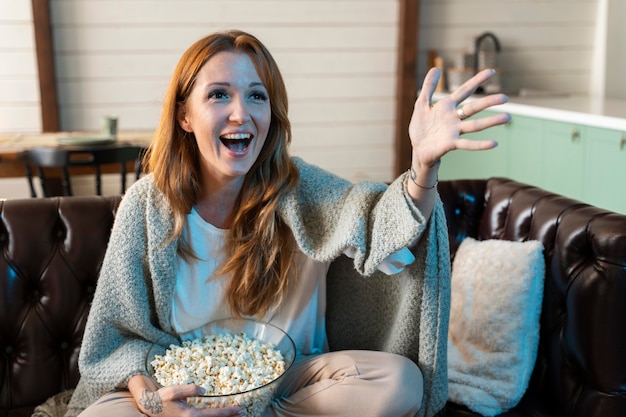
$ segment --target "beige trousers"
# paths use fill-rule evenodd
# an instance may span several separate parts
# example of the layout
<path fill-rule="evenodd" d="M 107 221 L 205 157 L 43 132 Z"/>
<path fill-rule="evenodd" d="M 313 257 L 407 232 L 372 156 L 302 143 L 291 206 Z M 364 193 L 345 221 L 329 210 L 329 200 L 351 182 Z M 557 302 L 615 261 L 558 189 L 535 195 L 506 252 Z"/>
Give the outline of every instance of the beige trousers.
<path fill-rule="evenodd" d="M 354 350 L 356 351 L 341 351 L 299 358 L 284 376 L 276 396 L 266 415 L 274 417 L 294 417 L 317 416 L 340 417 L 413 417 L 421 407 L 423 392 L 423 379 L 419 368 L 410 360 L 398 355 L 381 352 Z M 136 417 L 145 416 L 137 408 L 134 400 L 128 391 L 121 391 L 107 394 L 80 414 L 80 417 Z"/>

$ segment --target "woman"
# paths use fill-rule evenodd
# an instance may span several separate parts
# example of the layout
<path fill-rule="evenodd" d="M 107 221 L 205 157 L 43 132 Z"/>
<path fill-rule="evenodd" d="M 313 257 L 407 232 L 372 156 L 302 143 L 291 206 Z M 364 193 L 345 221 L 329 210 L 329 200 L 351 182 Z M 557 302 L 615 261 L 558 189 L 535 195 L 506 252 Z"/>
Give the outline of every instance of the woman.
<path fill-rule="evenodd" d="M 492 71 L 483 71 L 455 92 L 432 107 L 429 102 L 440 74 L 434 70 L 428 73 L 409 128 L 413 151 L 411 170 L 389 186 L 367 183 L 354 185 L 288 155 L 287 147 L 291 139 L 286 90 L 277 65 L 265 47 L 253 36 L 237 31 L 212 34 L 196 42 L 183 55 L 175 71 L 165 101 L 162 117 L 147 159 L 148 174 L 129 189 L 119 208 L 85 333 L 79 361 L 81 379 L 69 407 L 68 416 L 238 416 L 242 411 L 237 407 L 201 410 L 187 407 L 185 399 L 203 392 L 195 385 L 160 388 L 145 372 L 146 355 L 152 345 L 180 344 L 180 336 L 210 321 L 231 316 L 253 317 L 282 327 L 296 341 L 298 360 L 285 377 L 268 413 L 275 416 L 331 415 L 336 416 L 411 416 L 445 402 L 445 392 L 433 396 L 431 387 L 442 386 L 442 373 L 423 375 L 416 363 L 398 354 L 369 351 L 328 352 L 325 330 L 325 278 L 331 261 L 344 253 L 354 259 L 354 269 L 368 276 L 378 269 L 392 274 L 410 267 L 416 256 L 426 259 L 434 252 L 444 273 L 446 251 L 429 249 L 423 231 L 435 228 L 441 240 L 445 226 L 441 221 L 433 226 L 433 209 L 441 210 L 436 190 L 439 161 L 446 152 L 456 149 L 490 149 L 495 142 L 462 140 L 459 135 L 506 122 L 508 116 L 495 116 L 469 121 L 463 118 L 506 100 L 506 96 L 487 96 L 456 110 L 456 106 L 492 75 Z"/>

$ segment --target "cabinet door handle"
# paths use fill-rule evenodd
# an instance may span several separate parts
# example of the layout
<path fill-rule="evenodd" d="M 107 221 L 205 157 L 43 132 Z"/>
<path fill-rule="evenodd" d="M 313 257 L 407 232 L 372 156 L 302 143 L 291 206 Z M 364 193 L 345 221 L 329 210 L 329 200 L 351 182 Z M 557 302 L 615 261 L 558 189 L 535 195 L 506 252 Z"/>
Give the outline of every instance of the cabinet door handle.
<path fill-rule="evenodd" d="M 620 145 L 620 150 L 623 150 L 626 146 L 626 137 L 624 133 L 621 134 Z"/>
<path fill-rule="evenodd" d="M 581 134 L 580 133 L 579 129 L 573 127 L 571 133 L 571 141 L 573 142 L 579 139 Z"/>

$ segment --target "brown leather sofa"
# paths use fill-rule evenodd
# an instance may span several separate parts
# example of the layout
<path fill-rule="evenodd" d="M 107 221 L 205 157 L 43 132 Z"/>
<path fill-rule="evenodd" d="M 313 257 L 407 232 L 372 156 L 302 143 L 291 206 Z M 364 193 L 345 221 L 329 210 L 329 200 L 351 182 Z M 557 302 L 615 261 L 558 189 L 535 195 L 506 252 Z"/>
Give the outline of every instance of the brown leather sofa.
<path fill-rule="evenodd" d="M 467 235 L 479 239 L 540 240 L 545 246 L 546 273 L 539 353 L 530 386 L 520 405 L 502 416 L 624 417 L 626 411 L 626 216 L 609 212 L 506 179 L 440 181 L 439 190 L 446 207 L 452 253 Z M 75 386 L 78 379 L 77 360 L 82 334 L 119 198 L 94 196 L 0 201 L 0 417 L 30 416 L 35 406 L 57 392 Z M 476 415 L 460 406 L 449 404 L 441 415 L 451 417 Z"/>

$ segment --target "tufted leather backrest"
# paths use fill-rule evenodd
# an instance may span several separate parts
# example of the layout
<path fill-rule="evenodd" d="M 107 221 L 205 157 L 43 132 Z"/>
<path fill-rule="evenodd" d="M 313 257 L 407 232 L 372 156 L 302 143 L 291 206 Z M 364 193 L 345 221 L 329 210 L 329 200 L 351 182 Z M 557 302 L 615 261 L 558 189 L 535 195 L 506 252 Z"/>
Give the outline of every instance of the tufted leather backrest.
<path fill-rule="evenodd" d="M 455 251 L 464 237 L 471 236 L 481 240 L 500 239 L 515 241 L 540 240 L 545 246 L 546 274 L 538 359 L 524 404 L 539 404 L 555 416 L 598 417 L 626 416 L 626 216 L 609 212 L 526 185 L 506 179 L 495 178 L 488 181 L 472 180 L 441 182 L 439 188 L 448 218 L 451 250 Z M 542 415 L 535 411 L 516 415 Z"/>
<path fill-rule="evenodd" d="M 119 197 L 65 197 L 61 198 L 0 201 L 0 416 L 30 416 L 34 406 L 61 390 L 75 386 L 78 380 L 77 357 L 89 308 L 107 243 Z"/>
<path fill-rule="evenodd" d="M 505 179 L 440 181 L 439 191 L 445 205 L 452 253 L 467 235 L 480 239 L 539 240 L 545 245 L 546 277 L 539 356 L 523 406 L 531 404 L 527 411 L 507 414 L 513 416 L 623 417 L 626 413 L 626 326 L 626 217 L 582 204 L 536 188 Z M 0 417 L 30 416 L 34 407 L 53 394 L 75 385 L 78 379 L 77 356 L 90 303 L 120 197 L 89 196 L 0 201 Z"/>

